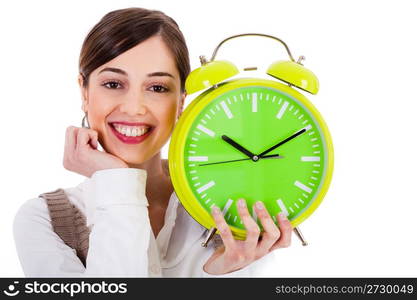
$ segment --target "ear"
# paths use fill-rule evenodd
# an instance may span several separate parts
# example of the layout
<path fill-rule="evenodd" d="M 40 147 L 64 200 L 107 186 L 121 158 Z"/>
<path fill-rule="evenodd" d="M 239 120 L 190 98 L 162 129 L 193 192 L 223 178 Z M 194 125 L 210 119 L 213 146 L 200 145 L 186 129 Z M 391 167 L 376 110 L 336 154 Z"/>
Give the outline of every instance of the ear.
<path fill-rule="evenodd" d="M 88 108 L 88 92 L 87 87 L 84 87 L 84 78 L 82 74 L 79 74 L 78 77 L 78 82 L 80 89 L 82 101 L 82 105 L 81 109 L 85 112 L 87 112 Z"/>
<path fill-rule="evenodd" d="M 182 93 L 180 97 L 181 97 L 180 102 L 179 108 L 177 116 L 177 118 L 178 120 L 181 115 L 183 111 L 185 99 L 186 97 L 186 93 L 184 93 L 186 92 Z"/>

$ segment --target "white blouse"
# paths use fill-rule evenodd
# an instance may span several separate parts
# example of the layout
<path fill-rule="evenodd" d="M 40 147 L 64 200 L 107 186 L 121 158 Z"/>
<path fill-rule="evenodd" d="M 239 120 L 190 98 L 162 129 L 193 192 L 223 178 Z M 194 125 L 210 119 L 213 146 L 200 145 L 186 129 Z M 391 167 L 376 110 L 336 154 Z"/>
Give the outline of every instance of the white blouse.
<path fill-rule="evenodd" d="M 53 230 L 46 202 L 43 198 L 34 198 L 27 201 L 22 205 L 15 216 L 13 228 L 16 247 L 24 273 L 28 277 L 242 277 L 265 276 L 266 267 L 270 268 L 276 263 L 274 251 L 243 269 L 223 275 L 212 275 L 205 272 L 202 267 L 215 250 L 212 241 L 206 249 L 201 246 L 207 230 L 191 218 L 179 201 L 175 193 L 171 195 L 165 215 L 164 225 L 155 239 L 151 226 L 147 210 L 148 203 L 145 192 L 147 174 L 145 170 L 130 168 L 99 170 L 76 187 L 63 189 L 69 199 L 86 217 L 87 225 L 90 229 L 89 248 L 85 267 L 77 256 L 75 250 L 66 245 Z"/>

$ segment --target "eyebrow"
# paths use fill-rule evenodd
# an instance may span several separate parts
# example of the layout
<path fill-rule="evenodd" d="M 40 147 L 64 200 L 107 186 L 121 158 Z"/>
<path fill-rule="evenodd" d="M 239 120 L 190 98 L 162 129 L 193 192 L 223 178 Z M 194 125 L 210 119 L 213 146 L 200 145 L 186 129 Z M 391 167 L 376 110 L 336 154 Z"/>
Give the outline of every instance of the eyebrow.
<path fill-rule="evenodd" d="M 118 73 L 126 76 L 129 75 L 124 70 L 117 68 L 109 67 L 107 67 L 103 69 L 99 72 L 99 74 L 106 71 Z"/>
<path fill-rule="evenodd" d="M 103 69 L 99 72 L 99 74 L 106 71 L 113 72 L 127 76 L 128 76 L 127 72 L 121 69 L 112 67 L 107 67 Z M 173 78 L 175 77 L 171 74 L 167 72 L 154 72 L 152 73 L 147 74 L 148 77 L 167 76 Z"/>
<path fill-rule="evenodd" d="M 155 72 L 147 74 L 148 77 L 159 76 L 166 76 L 174 78 L 175 77 L 171 74 L 166 72 Z"/>

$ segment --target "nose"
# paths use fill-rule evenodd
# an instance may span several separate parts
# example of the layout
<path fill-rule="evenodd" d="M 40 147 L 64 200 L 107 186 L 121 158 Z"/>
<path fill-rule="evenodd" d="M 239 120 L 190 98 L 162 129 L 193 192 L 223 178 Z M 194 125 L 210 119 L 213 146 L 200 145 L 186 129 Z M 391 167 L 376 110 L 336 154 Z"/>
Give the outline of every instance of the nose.
<path fill-rule="evenodd" d="M 145 98 L 143 94 L 139 92 L 132 91 L 125 95 L 126 98 L 125 98 L 123 102 L 120 106 L 120 111 L 129 115 L 142 115 L 146 114 L 147 110 L 147 107 L 145 102 Z"/>

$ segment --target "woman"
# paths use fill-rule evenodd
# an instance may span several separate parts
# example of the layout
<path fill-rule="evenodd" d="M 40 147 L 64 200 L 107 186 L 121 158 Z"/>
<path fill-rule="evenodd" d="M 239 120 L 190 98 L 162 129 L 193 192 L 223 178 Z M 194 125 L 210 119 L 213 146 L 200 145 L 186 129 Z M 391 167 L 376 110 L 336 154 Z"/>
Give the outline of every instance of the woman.
<path fill-rule="evenodd" d="M 19 257 L 26 276 L 47 277 L 108 276 L 185 277 L 222 276 L 250 276 L 252 271 L 261 268 L 260 257 L 265 264 L 272 260 L 271 250 L 290 245 L 291 223 L 282 215 L 278 216 L 279 230 L 261 204 L 256 206 L 256 211 L 265 229 L 261 239 L 258 226 L 250 216 L 243 199 L 239 201 L 239 213 L 248 231 L 247 241 L 235 241 L 218 207 L 212 210 L 223 245 L 211 243 L 208 248 L 200 247 L 207 231 L 188 215 L 175 195 L 165 160 L 161 160 L 160 150 L 169 138 L 182 111 L 185 97 L 184 84 L 190 69 L 187 48 L 183 36 L 174 20 L 160 12 L 137 8 L 130 8 L 109 12 L 90 32 L 83 43 L 79 63 L 79 78 L 84 116 L 81 129 L 73 126 L 67 128 L 63 164 L 66 169 L 83 175 L 88 178 L 76 187 L 57 190 L 27 201 L 19 210 L 14 220 L 14 234 Z M 99 142 L 104 151 L 98 149 Z"/>

